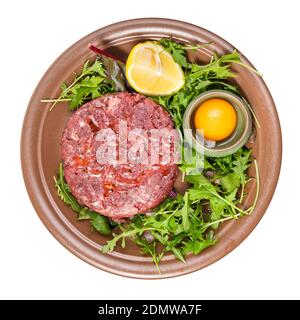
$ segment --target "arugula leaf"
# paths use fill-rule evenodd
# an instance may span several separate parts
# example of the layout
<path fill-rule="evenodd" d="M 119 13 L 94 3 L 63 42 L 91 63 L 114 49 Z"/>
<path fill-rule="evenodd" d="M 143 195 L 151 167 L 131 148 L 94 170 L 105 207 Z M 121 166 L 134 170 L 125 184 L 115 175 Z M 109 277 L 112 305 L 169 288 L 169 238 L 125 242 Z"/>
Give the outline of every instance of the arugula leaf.
<path fill-rule="evenodd" d="M 185 68 L 189 67 L 188 66 L 188 63 L 186 57 L 185 51 L 183 45 L 180 44 L 168 38 L 163 38 L 159 40 L 159 42 L 165 49 L 167 51 L 172 55 L 175 62 L 181 66 Z"/>
<path fill-rule="evenodd" d="M 227 193 L 231 193 L 234 190 L 240 185 L 241 181 L 241 179 L 240 175 L 235 172 L 233 172 L 226 175 L 221 178 L 221 184 L 223 188 Z"/>
<path fill-rule="evenodd" d="M 100 76 L 105 77 L 105 72 L 102 66 L 102 62 L 98 59 L 96 59 L 94 63 L 90 66 L 89 65 L 89 61 L 86 62 L 84 66 L 83 73 L 87 74 L 91 74 L 95 73 L 99 75 Z"/>
<path fill-rule="evenodd" d="M 182 218 L 182 222 L 183 230 L 184 232 L 188 232 L 190 227 L 189 216 L 189 195 L 187 191 L 184 196 L 184 204 L 181 210 Z"/>
<path fill-rule="evenodd" d="M 101 251 L 104 253 L 107 253 L 112 252 L 117 244 L 118 241 L 135 235 L 139 233 L 141 234 L 146 230 L 144 229 L 135 228 L 127 231 L 125 231 L 120 234 L 113 234 L 114 238 L 106 242 L 106 244 L 102 247 Z"/>
<path fill-rule="evenodd" d="M 239 175 L 242 182 L 243 183 L 245 182 L 246 178 L 245 172 L 248 168 L 250 164 L 250 160 L 251 150 L 246 150 L 248 149 L 244 148 L 239 150 L 234 154 L 233 162 L 232 160 L 233 167 L 232 170 Z"/>
<path fill-rule="evenodd" d="M 103 235 L 107 235 L 111 234 L 111 229 L 110 224 L 108 218 L 95 212 L 90 211 L 89 214 L 91 221 L 91 226 L 95 229 L 101 234 Z"/>
<path fill-rule="evenodd" d="M 232 160 L 233 155 L 229 155 L 224 157 L 212 159 L 212 162 L 221 170 L 222 174 L 229 173 L 230 173 L 233 165 Z"/>
<path fill-rule="evenodd" d="M 56 99 L 51 99 L 41 100 L 41 102 L 53 102 L 50 108 L 50 112 L 58 102 L 69 102 L 69 110 L 75 110 L 84 103 L 90 100 L 98 97 L 106 93 L 114 92 L 117 90 L 125 90 L 125 82 L 124 78 L 121 74 L 121 70 L 118 64 L 114 65 L 105 57 L 98 58 L 91 65 L 89 61 L 86 61 L 81 72 L 73 81 L 70 85 L 64 83 L 60 86 L 62 90 L 60 96 Z M 110 73 L 106 72 L 103 66 L 103 62 L 109 69 Z"/>
<path fill-rule="evenodd" d="M 178 247 L 168 245 L 166 248 L 167 251 L 171 251 L 177 259 L 184 263 L 185 263 L 185 260 L 181 249 L 177 248 Z"/>
<path fill-rule="evenodd" d="M 162 254 L 158 254 L 157 251 L 157 242 L 155 242 L 149 243 L 146 239 L 141 236 L 136 236 L 135 241 L 134 239 L 135 244 L 139 246 L 141 248 L 141 252 L 144 254 L 149 254 L 152 258 L 152 259 L 156 266 L 159 273 L 161 273 L 159 266 L 159 263 L 163 255 L 163 252 Z"/>
<path fill-rule="evenodd" d="M 77 202 L 73 195 L 70 192 L 69 186 L 67 184 L 64 179 L 62 163 L 60 163 L 59 168 L 59 173 L 58 178 L 57 180 L 55 176 L 54 178 L 55 182 L 56 189 L 57 187 L 58 194 L 63 202 L 67 203 L 66 204 L 71 206 L 72 210 L 78 213 L 80 212 L 82 208 L 81 207 Z"/>
<path fill-rule="evenodd" d="M 216 221 L 221 217 L 224 210 L 228 204 L 222 200 L 222 197 L 217 197 L 214 195 L 218 193 L 217 188 L 210 183 L 202 174 L 198 176 L 187 176 L 187 181 L 193 184 L 193 187 L 189 191 L 191 200 L 200 202 L 202 200 L 208 200 L 212 211 L 210 218 L 211 221 Z M 213 227 L 215 228 L 218 226 L 216 225 Z"/>
<path fill-rule="evenodd" d="M 90 216 L 88 208 L 85 207 L 83 208 L 79 211 L 77 219 L 80 220 L 90 220 L 91 218 L 91 216 Z"/>
<path fill-rule="evenodd" d="M 251 161 L 250 160 L 251 150 L 247 150 L 246 148 L 242 148 L 235 153 L 233 163 L 232 161 L 233 166 L 232 169 L 237 175 L 239 175 L 241 183 L 241 192 L 240 203 L 243 198 L 244 190 L 247 178 L 246 170 L 247 170 L 250 165 Z"/>
<path fill-rule="evenodd" d="M 195 255 L 197 255 L 205 249 L 210 246 L 214 245 L 217 242 L 214 240 L 195 240 L 197 241 L 193 241 L 187 242 L 185 246 L 183 247 L 182 252 L 185 255 L 189 254 L 187 253 L 192 253 Z"/>

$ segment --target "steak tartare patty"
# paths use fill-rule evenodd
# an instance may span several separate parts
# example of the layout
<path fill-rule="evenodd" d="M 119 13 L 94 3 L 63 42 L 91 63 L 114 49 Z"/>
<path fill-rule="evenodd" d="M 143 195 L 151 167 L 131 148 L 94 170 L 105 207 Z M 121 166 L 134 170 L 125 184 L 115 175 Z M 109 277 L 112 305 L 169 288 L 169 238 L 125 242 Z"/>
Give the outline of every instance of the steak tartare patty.
<path fill-rule="evenodd" d="M 103 158 L 110 149 L 117 147 L 119 151 L 126 147 L 119 136 L 120 124 L 123 120 L 127 131 L 141 130 L 148 132 L 154 129 L 163 129 L 169 131 L 174 131 L 173 123 L 168 113 L 159 105 L 150 99 L 136 93 L 118 93 L 109 94 L 93 100 L 80 107 L 69 120 L 63 133 L 61 151 L 65 177 L 72 193 L 81 205 L 117 221 L 137 214 L 146 212 L 164 200 L 173 187 L 178 171 L 175 161 L 166 163 L 160 162 L 154 164 L 135 162 L 135 156 L 131 157 L 131 162 L 102 163 Z M 163 151 L 158 148 L 156 154 L 161 159 Z M 137 131 L 137 138 L 141 139 L 144 136 Z M 128 141 L 127 150 L 134 145 Z M 174 153 L 174 146 L 169 149 Z M 147 155 L 149 154 L 149 148 L 146 149 Z M 108 147 L 106 152 L 104 146 Z M 117 160 L 121 159 L 119 154 Z"/>

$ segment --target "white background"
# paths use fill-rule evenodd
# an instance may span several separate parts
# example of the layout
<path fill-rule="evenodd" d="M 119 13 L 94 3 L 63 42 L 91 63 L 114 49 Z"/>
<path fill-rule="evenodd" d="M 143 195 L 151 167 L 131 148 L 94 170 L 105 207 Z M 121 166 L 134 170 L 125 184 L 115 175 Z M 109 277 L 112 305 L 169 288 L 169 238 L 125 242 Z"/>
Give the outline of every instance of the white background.
<path fill-rule="evenodd" d="M 300 21 L 297 1 L 199 1 L 126 0 L 102 1 L 10 1 L 1 1 L 0 16 L 0 64 L 1 156 L 0 193 L 1 197 L 0 218 L 0 298 L 115 299 L 235 299 L 300 298 L 300 259 L 299 236 L 300 217 L 299 202 L 300 195 L 299 184 L 299 153 L 300 107 L 299 103 L 300 85 L 299 39 Z M 283 162 L 281 175 L 275 195 L 263 219 L 249 237 L 236 249 L 223 259 L 201 271 L 177 278 L 155 281 L 143 281 L 124 278 L 103 272 L 89 265 L 72 255 L 51 236 L 37 216 L 31 205 L 24 186 L 20 167 L 19 150 L 21 126 L 28 101 L 38 81 L 51 63 L 68 47 L 83 36 L 101 27 L 114 22 L 139 17 L 164 17 L 188 21 L 212 31 L 229 41 L 248 57 L 251 62 L 261 71 L 277 105 L 283 132 Z"/>

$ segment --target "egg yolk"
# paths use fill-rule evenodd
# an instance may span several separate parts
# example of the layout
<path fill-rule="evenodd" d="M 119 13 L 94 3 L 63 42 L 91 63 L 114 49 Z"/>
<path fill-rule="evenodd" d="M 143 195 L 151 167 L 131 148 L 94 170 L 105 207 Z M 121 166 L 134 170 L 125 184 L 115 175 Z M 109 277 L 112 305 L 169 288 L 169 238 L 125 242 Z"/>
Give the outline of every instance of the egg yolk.
<path fill-rule="evenodd" d="M 194 124 L 196 129 L 203 130 L 204 138 L 208 140 L 219 141 L 224 139 L 228 137 L 234 130 L 236 126 L 237 118 L 236 112 L 233 106 L 227 101 L 223 99 L 217 98 L 213 98 L 207 100 L 200 105 L 197 110 L 195 114 L 194 120 Z"/>

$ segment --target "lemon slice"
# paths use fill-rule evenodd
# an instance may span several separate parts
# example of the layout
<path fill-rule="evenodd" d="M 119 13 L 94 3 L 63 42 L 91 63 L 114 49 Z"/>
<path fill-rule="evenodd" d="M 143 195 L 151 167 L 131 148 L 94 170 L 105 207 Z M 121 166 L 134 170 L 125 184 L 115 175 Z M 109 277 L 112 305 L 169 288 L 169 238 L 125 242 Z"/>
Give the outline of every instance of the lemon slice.
<path fill-rule="evenodd" d="M 148 41 L 143 43 L 140 43 L 133 47 L 126 62 L 126 77 L 129 83 L 137 92 L 148 95 L 158 96 L 169 95 L 174 93 L 181 89 L 184 84 L 185 80 L 183 72 L 180 66 L 174 60 L 170 53 L 165 50 L 164 47 L 155 42 Z"/>

